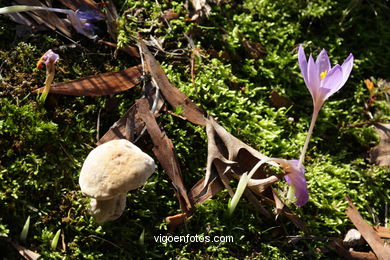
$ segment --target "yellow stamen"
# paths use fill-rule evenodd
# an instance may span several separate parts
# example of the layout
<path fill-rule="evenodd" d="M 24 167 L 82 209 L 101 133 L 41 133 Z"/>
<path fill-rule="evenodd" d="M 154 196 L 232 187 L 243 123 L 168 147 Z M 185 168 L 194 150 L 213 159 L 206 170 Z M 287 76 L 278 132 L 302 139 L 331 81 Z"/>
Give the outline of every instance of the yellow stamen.
<path fill-rule="evenodd" d="M 327 74 L 328 71 L 326 69 L 325 71 L 320 73 L 321 80 L 323 80 Z"/>

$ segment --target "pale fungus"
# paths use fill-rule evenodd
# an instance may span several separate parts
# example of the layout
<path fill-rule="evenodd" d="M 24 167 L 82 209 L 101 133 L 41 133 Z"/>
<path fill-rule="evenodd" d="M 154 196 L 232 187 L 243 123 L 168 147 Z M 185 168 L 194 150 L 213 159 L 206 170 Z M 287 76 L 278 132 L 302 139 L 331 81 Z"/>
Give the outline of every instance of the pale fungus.
<path fill-rule="evenodd" d="M 124 139 L 120 139 L 107 142 L 97 147 L 91 151 L 84 162 L 79 179 L 80 188 L 83 193 L 91 198 L 91 211 L 97 222 L 103 222 L 116 219 L 120 217 L 125 207 L 126 201 L 126 195 L 128 191 L 136 189 L 144 184 L 154 171 L 156 167 L 153 159 L 139 148 L 129 141 Z"/>

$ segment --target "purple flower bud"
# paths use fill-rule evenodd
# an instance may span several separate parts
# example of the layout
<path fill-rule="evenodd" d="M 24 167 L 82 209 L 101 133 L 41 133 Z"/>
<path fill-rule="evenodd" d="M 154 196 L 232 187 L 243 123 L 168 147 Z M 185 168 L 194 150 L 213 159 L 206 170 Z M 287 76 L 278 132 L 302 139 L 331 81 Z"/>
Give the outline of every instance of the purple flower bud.
<path fill-rule="evenodd" d="M 38 69 L 42 69 L 44 63 L 47 67 L 50 64 L 54 64 L 58 61 L 59 57 L 59 55 L 55 53 L 50 49 L 38 60 L 37 65 L 37 67 Z"/>

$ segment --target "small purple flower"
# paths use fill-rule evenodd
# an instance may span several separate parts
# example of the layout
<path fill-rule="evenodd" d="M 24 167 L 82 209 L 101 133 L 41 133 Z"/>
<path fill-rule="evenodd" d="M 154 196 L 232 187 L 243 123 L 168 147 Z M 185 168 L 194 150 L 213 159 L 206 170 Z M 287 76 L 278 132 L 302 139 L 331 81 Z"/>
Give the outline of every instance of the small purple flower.
<path fill-rule="evenodd" d="M 55 53 L 50 49 L 38 60 L 37 64 L 37 68 L 39 69 L 43 68 L 43 64 L 45 64 L 46 68 L 46 79 L 44 85 L 45 85 L 43 90 L 41 94 L 38 99 L 39 99 L 39 102 L 43 104 L 44 103 L 49 92 L 51 87 L 51 84 L 53 81 L 55 73 L 55 64 L 58 60 L 59 59 L 59 55 Z"/>
<path fill-rule="evenodd" d="M 302 207 L 303 205 L 307 203 L 309 197 L 307 185 L 306 180 L 304 175 L 306 171 L 302 165 L 299 166 L 299 160 L 272 159 L 273 161 L 277 163 L 284 169 L 285 173 L 284 177 L 286 181 L 289 185 L 294 187 L 296 200 L 295 202 L 298 207 Z"/>
<path fill-rule="evenodd" d="M 92 35 L 97 28 L 97 27 L 90 22 L 93 22 L 98 21 L 103 19 L 103 17 L 97 12 L 93 10 L 81 10 L 79 9 L 75 11 L 76 16 L 81 23 L 82 29 L 88 31 Z M 75 25 L 73 25 L 77 31 L 78 22 L 75 27 Z"/>
<path fill-rule="evenodd" d="M 50 49 L 38 60 L 37 64 L 37 68 L 40 69 L 42 69 L 44 63 L 47 67 L 49 64 L 53 64 L 57 62 L 59 58 L 59 55 L 55 53 Z"/>
<path fill-rule="evenodd" d="M 338 64 L 333 67 L 331 67 L 330 61 L 326 51 L 323 49 L 320 53 L 315 62 L 311 54 L 310 54 L 308 62 L 303 47 L 299 45 L 298 58 L 299 64 L 306 85 L 312 96 L 314 108 L 319 110 L 327 98 L 339 90 L 345 83 L 349 77 L 353 66 L 354 57 L 351 53 L 340 67 Z"/>

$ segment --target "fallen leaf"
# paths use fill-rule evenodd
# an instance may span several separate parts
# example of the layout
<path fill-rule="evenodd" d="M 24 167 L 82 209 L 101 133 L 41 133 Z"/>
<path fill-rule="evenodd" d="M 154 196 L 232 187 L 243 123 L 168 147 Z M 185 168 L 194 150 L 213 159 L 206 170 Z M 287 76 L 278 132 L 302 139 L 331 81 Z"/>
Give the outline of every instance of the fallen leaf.
<path fill-rule="evenodd" d="M 187 220 L 187 214 L 185 213 L 181 213 L 173 216 L 170 216 L 166 218 L 166 221 L 168 225 L 168 231 L 171 233 L 173 233 L 177 227 L 186 222 Z"/>
<path fill-rule="evenodd" d="M 149 102 L 145 99 L 139 99 L 136 103 L 137 110 L 136 117 L 137 118 L 145 123 L 148 133 L 153 142 L 154 146 L 152 150 L 162 166 L 164 170 L 171 180 L 175 189 L 175 192 L 180 204 L 181 210 L 185 213 L 190 213 L 193 209 L 192 204 L 187 194 L 187 190 L 184 186 L 180 167 L 175 153 L 173 144 L 166 134 L 160 128 L 157 123 L 153 114 L 149 109 Z"/>
<path fill-rule="evenodd" d="M 116 8 L 112 0 L 107 0 L 107 4 L 108 3 L 105 9 L 106 14 L 106 18 L 107 30 L 110 35 L 112 39 L 116 40 L 117 38 L 117 27 L 118 23 L 117 23 L 119 16 Z"/>
<path fill-rule="evenodd" d="M 190 191 L 189 196 L 193 203 L 194 204 L 201 204 L 210 199 L 224 188 L 224 184 L 222 182 L 219 178 L 216 178 L 210 181 L 206 187 L 204 187 L 205 182 L 205 178 L 203 178 L 197 182 L 192 188 Z"/>
<path fill-rule="evenodd" d="M 353 203 L 347 196 L 346 198 L 349 206 L 346 211 L 346 214 L 370 246 L 373 251 L 379 260 L 390 260 L 390 247 L 385 245 L 384 243 L 372 227 L 363 219 Z"/>
<path fill-rule="evenodd" d="M 378 259 L 374 253 L 372 252 L 359 252 L 351 250 L 351 251 L 346 249 L 343 247 L 341 242 L 334 241 L 331 245 L 331 248 L 335 249 L 338 254 L 345 259 L 352 260 L 376 260 Z"/>
<path fill-rule="evenodd" d="M 380 226 L 375 226 L 374 229 L 381 238 L 389 238 L 390 240 L 390 229 L 386 227 Z"/>
<path fill-rule="evenodd" d="M 56 13 L 51 12 L 47 11 L 31 11 L 26 13 L 39 24 L 44 25 L 53 30 L 58 30 L 63 33 L 70 38 L 71 34 L 71 33 L 67 25 L 62 19 L 58 17 Z M 15 2 L 21 5 L 50 7 L 52 6 L 47 6 L 41 3 L 40 1 L 36 0 L 15 0 Z"/>
<path fill-rule="evenodd" d="M 41 255 L 30 250 L 14 242 L 11 242 L 14 248 L 18 251 L 20 255 L 24 257 L 24 259 L 29 260 L 36 260 L 40 258 L 41 256 Z"/>
<path fill-rule="evenodd" d="M 148 49 L 145 43 L 141 39 L 139 43 L 140 45 L 144 56 L 145 62 L 145 70 L 149 73 L 156 83 L 160 89 L 163 95 L 165 100 L 174 108 L 182 108 L 183 112 L 182 114 L 191 122 L 195 124 L 202 125 L 206 125 L 206 119 L 204 115 L 204 111 L 197 106 L 183 93 L 178 89 L 171 84 L 168 79 L 166 75 L 157 61 Z"/>
<path fill-rule="evenodd" d="M 19 37 L 26 37 L 30 34 L 25 35 L 28 31 L 33 32 L 35 33 L 40 31 L 47 30 L 47 26 L 41 25 L 34 21 L 30 16 L 26 14 L 21 12 L 22 13 L 13 13 L 5 14 L 13 21 L 21 25 L 17 26 L 16 27 L 16 35 Z"/>
<path fill-rule="evenodd" d="M 100 44 L 103 44 L 111 47 L 118 48 L 118 49 L 119 50 L 124 52 L 130 55 L 131 56 L 139 58 L 140 56 L 138 50 L 139 49 L 133 46 L 120 47 L 119 49 L 117 45 L 117 44 L 110 42 L 102 40 L 98 40 L 99 45 Z"/>
<path fill-rule="evenodd" d="M 371 162 L 372 162 L 380 166 L 390 166 L 390 124 L 375 124 L 375 129 L 376 131 L 379 135 L 381 140 L 380 140 L 379 144 L 374 147 L 370 150 L 370 154 Z"/>
<path fill-rule="evenodd" d="M 97 145 L 100 145 L 111 140 L 120 139 L 134 140 L 133 135 L 139 135 L 141 132 L 144 125 L 144 122 L 139 119 L 135 118 L 136 109 L 136 105 L 134 103 L 120 119 L 116 121 L 97 143 Z"/>
<path fill-rule="evenodd" d="M 140 66 L 136 66 L 117 72 L 111 72 L 94 75 L 77 79 L 71 81 L 54 84 L 50 90 L 50 93 L 60 94 L 64 95 L 83 96 L 99 96 L 115 94 L 121 92 L 125 91 L 135 86 L 141 82 L 140 77 L 141 77 Z M 40 88 L 34 92 L 42 93 L 43 89 L 44 88 Z"/>
<path fill-rule="evenodd" d="M 75 11 L 78 9 L 84 9 L 86 8 L 100 14 L 102 16 L 104 16 L 100 9 L 99 8 L 96 2 L 92 0 L 60 0 L 61 3 L 65 6 L 74 11 Z"/>

